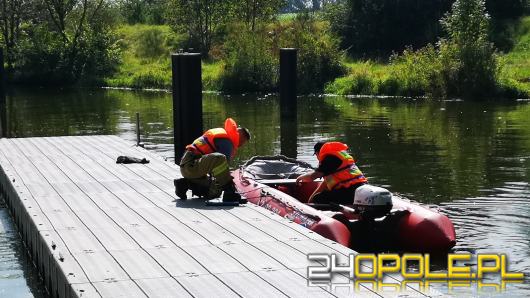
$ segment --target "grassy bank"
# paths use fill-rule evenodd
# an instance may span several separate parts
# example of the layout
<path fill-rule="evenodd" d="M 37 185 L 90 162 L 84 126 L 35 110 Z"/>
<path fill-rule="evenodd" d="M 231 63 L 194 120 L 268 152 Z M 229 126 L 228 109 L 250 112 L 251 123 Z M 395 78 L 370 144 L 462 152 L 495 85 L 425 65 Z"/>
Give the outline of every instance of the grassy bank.
<path fill-rule="evenodd" d="M 151 88 L 164 89 L 171 89 L 171 68 L 170 53 L 178 51 L 181 47 L 184 40 L 184 36 L 176 34 L 167 25 L 123 25 L 116 30 L 119 40 L 119 45 L 122 50 L 121 62 L 116 73 L 104 79 L 105 84 L 110 87 L 123 87 L 145 89 Z M 222 62 L 203 62 L 202 68 L 203 82 L 203 88 L 206 90 L 217 90 L 219 78 L 222 68 Z"/>
<path fill-rule="evenodd" d="M 328 83 L 324 91 L 328 93 L 347 95 L 345 94 L 416 96 L 428 95 L 435 96 L 444 96 L 444 94 L 433 94 L 427 90 L 435 90 L 437 81 L 426 70 L 432 67 L 434 48 L 427 48 L 418 53 L 409 51 L 402 55 L 394 57 L 387 62 L 365 61 L 353 60 L 345 58 L 341 61 L 347 70 L 347 74 Z M 143 25 L 124 25 L 116 30 L 122 52 L 122 60 L 116 73 L 109 77 L 105 78 L 105 85 L 113 87 L 148 88 L 158 88 L 167 89 L 171 88 L 171 72 L 170 53 L 176 51 L 183 46 L 184 36 L 176 34 L 167 26 Z M 510 97 L 530 97 L 530 16 L 522 19 L 516 30 L 514 47 L 509 53 L 500 54 L 501 68 L 499 75 L 499 90 L 509 90 L 504 94 L 511 94 Z M 203 86 L 204 90 L 220 90 L 223 78 L 226 74 L 226 61 L 207 61 L 202 64 Z"/>
<path fill-rule="evenodd" d="M 503 56 L 503 68 L 501 74 L 503 79 L 511 82 L 527 92 L 527 94 L 530 94 L 530 16 L 523 18 L 518 26 L 516 33 L 517 38 L 514 47 L 510 52 Z"/>
<path fill-rule="evenodd" d="M 344 61 L 349 70 L 347 75 L 336 79 L 326 86 L 326 93 L 346 95 L 350 94 L 406 96 L 433 95 L 426 92 L 434 82 L 430 81 L 428 74 L 421 73 L 430 67 L 428 59 L 421 59 L 433 54 L 426 50 L 420 56 L 410 52 L 386 63 L 370 61 Z M 525 17 L 520 21 L 515 32 L 513 48 L 509 53 L 499 53 L 500 67 L 498 82 L 499 93 L 509 97 L 530 97 L 530 17 Z"/>

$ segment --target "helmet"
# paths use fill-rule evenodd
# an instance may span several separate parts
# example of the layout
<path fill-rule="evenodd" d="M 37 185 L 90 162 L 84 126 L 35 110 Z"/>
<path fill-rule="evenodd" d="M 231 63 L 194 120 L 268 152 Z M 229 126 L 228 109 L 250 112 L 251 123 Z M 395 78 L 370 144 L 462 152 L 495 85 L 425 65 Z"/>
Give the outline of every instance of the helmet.
<path fill-rule="evenodd" d="M 382 217 L 388 214 L 392 208 L 392 194 L 386 189 L 379 187 L 366 184 L 361 186 L 356 189 L 355 194 L 353 206 L 359 213 L 363 219 L 373 219 L 377 218 Z"/>

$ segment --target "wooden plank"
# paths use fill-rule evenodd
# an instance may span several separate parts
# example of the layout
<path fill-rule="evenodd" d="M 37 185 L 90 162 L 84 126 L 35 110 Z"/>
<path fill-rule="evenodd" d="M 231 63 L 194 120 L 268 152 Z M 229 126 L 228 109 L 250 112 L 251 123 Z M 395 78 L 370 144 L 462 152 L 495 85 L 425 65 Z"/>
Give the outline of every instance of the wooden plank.
<path fill-rule="evenodd" d="M 80 227 L 80 228 L 61 230 L 57 232 L 69 251 L 74 254 L 77 253 L 88 253 L 100 251 L 105 251 L 104 247 L 101 243 L 93 234 L 93 233 L 84 227 Z"/>
<path fill-rule="evenodd" d="M 148 254 L 142 250 L 120 250 L 118 251 L 110 251 L 111 254 L 128 274 L 132 279 L 136 279 L 157 278 L 169 277 L 169 274 Z"/>
<path fill-rule="evenodd" d="M 192 296 L 197 297 L 217 297 L 222 298 L 227 297 L 239 297 L 231 288 L 229 288 L 226 284 L 222 283 L 219 279 L 212 275 L 208 274 L 209 275 L 193 275 L 177 277 L 176 279 Z"/>
<path fill-rule="evenodd" d="M 259 273 L 260 276 L 270 283 L 275 285 L 279 290 L 285 294 L 290 297 L 333 297 L 333 295 L 319 287 L 309 287 L 307 280 L 294 272 L 290 270 L 285 269 L 283 270 L 279 270 L 263 271 Z"/>
<path fill-rule="evenodd" d="M 116 226 L 112 225 L 105 228 L 99 229 L 91 229 L 91 231 L 98 239 L 107 250 L 125 250 L 140 249 L 139 245 L 126 233 Z"/>
<path fill-rule="evenodd" d="M 230 287 L 242 297 L 249 297 L 249 298 L 265 296 L 269 298 L 278 297 L 288 297 L 272 285 L 267 282 L 261 278 L 257 274 L 250 272 L 238 272 L 236 273 L 229 273 L 217 274 L 216 276 L 221 279 L 224 283 Z"/>
<path fill-rule="evenodd" d="M 176 247 L 171 248 L 155 248 L 146 250 L 171 276 L 176 277 L 190 275 L 203 275 L 209 273 L 205 266 L 202 265 L 193 258 L 186 252 L 180 248 Z"/>
<path fill-rule="evenodd" d="M 94 286 L 101 295 L 103 297 L 122 297 L 126 298 L 131 297 L 147 297 L 147 295 L 140 289 L 136 283 L 131 280 L 124 280 L 122 281 L 113 281 L 101 282 L 93 283 Z"/>
<path fill-rule="evenodd" d="M 200 246 L 189 246 L 183 247 L 183 250 L 205 267 L 211 273 L 217 274 L 218 273 L 235 272 L 239 272 L 248 271 L 239 262 L 223 251 L 216 246 L 212 245 L 202 245 Z"/>
<path fill-rule="evenodd" d="M 83 253 L 78 253 L 72 254 L 80 264 L 87 276 L 90 282 L 110 281 L 129 280 L 130 278 L 118 263 L 108 252 L 98 251 L 99 252 Z"/>
<path fill-rule="evenodd" d="M 179 226 L 171 225 L 157 225 L 156 228 L 160 230 L 164 235 L 174 243 L 180 247 L 196 246 L 205 245 L 209 244 L 208 240 L 204 238 L 199 234 L 190 228 L 184 225 L 177 225 Z"/>
<path fill-rule="evenodd" d="M 130 225 L 128 226 L 123 226 L 124 230 L 136 241 L 141 248 L 146 250 L 154 248 L 167 248 L 176 247 L 176 245 L 165 235 L 154 227 L 150 225 Z"/>
<path fill-rule="evenodd" d="M 247 243 L 228 243 L 217 246 L 222 250 L 233 258 L 239 261 L 247 270 L 255 272 L 255 271 L 272 270 L 287 269 L 284 265 L 275 260 L 265 253 L 257 249 L 251 245 Z"/>
<path fill-rule="evenodd" d="M 288 245 L 287 245 L 282 242 L 275 241 L 273 242 L 264 242 L 252 243 L 256 248 L 266 253 L 271 257 L 278 261 L 285 266 L 289 268 L 296 269 L 304 268 L 305 270 L 309 265 L 309 263 L 306 255 Z"/>
<path fill-rule="evenodd" d="M 136 280 L 136 283 L 148 297 L 153 298 L 181 297 L 192 297 L 190 293 L 185 290 L 175 279 L 171 278 L 159 278 L 155 280 L 151 279 L 142 279 Z"/>

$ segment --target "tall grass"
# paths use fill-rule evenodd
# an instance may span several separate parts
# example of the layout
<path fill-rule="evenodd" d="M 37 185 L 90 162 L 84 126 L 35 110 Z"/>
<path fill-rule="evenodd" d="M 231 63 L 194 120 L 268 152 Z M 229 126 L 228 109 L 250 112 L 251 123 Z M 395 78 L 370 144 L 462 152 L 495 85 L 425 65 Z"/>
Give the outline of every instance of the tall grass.
<path fill-rule="evenodd" d="M 113 87 L 125 87 L 142 89 L 151 88 L 171 89 L 171 61 L 170 54 L 179 50 L 184 42 L 184 36 L 174 33 L 168 26 L 162 25 L 150 25 L 138 24 L 136 25 L 124 25 L 116 30 L 116 32 L 120 38 L 120 46 L 122 50 L 122 61 L 117 72 L 110 77 L 105 78 L 105 85 Z M 203 87 L 207 90 L 217 90 L 219 87 L 219 78 L 222 68 L 222 63 L 218 62 L 209 62 L 203 62 Z"/>
<path fill-rule="evenodd" d="M 520 20 L 516 30 L 516 41 L 512 50 L 502 57 L 501 64 L 501 83 L 506 86 L 513 87 L 524 90 L 528 94 L 530 94 L 530 15 Z"/>
<path fill-rule="evenodd" d="M 388 63 L 375 63 L 370 61 L 359 63 L 345 62 L 349 67 L 348 76 L 339 78 L 327 85 L 326 92 L 340 94 L 364 94 L 441 97 L 462 97 L 480 99 L 491 97 L 500 97 L 513 98 L 530 96 L 530 16 L 522 19 L 513 51 L 502 57 L 494 51 L 492 44 L 487 41 L 487 16 L 484 12 L 484 1 L 475 0 L 470 2 L 456 1 L 452 14 L 444 20 L 449 35 L 448 39 L 441 39 L 436 46 L 430 45 L 416 51 L 408 49 L 399 55 L 394 55 Z M 467 18 L 476 18 L 475 22 L 468 22 Z"/>

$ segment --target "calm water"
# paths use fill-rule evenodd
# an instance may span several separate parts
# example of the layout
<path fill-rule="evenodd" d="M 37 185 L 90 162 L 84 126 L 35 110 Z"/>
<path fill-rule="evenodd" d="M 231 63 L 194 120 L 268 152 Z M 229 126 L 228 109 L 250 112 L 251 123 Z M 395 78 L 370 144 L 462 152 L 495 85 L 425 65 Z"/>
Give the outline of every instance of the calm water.
<path fill-rule="evenodd" d="M 312 147 L 316 140 L 341 140 L 348 143 L 361 168 L 373 184 L 380 185 L 409 198 L 438 208 L 452 219 L 456 227 L 458 242 L 454 252 L 490 253 L 505 253 L 509 255 L 510 270 L 530 274 L 530 102 L 522 101 L 509 103 L 380 99 L 350 99 L 342 97 L 300 97 L 297 129 L 288 129 L 284 139 L 298 142 L 285 142 L 282 149 L 278 100 L 275 96 L 255 95 L 228 97 L 212 94 L 204 94 L 203 103 L 205 128 L 220 126 L 226 117 L 232 117 L 251 130 L 255 138 L 241 150 L 236 165 L 254 155 L 277 155 L 283 150 L 315 165 Z M 14 137 L 103 134 L 116 135 L 135 143 L 135 113 L 140 112 L 142 120 L 142 140 L 148 148 L 171 160 L 173 155 L 171 96 L 165 93 L 106 90 L 34 90 L 26 91 L 18 90 L 11 93 L 8 99 L 7 107 L 9 134 Z M 42 287 L 25 254 L 4 206 L 0 205 L 0 296 L 13 297 L 42 297 Z M 501 295 L 526 297 L 530 295 L 530 285 L 528 281 L 521 284 L 509 284 Z M 475 286 L 450 290 L 442 284 L 438 289 L 458 295 L 493 295 L 491 290 L 478 291 Z"/>

